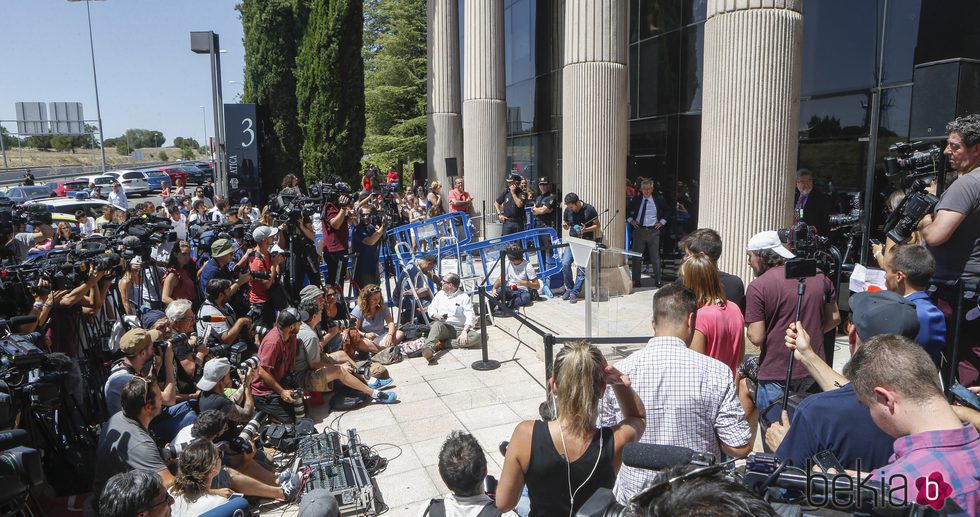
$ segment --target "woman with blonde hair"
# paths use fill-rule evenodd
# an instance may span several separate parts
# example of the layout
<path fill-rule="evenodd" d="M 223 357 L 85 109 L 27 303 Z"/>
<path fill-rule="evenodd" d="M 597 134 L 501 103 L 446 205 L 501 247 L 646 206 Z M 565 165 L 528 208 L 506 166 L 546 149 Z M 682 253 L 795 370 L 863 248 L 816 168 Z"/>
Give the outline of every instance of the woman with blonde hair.
<path fill-rule="evenodd" d="M 734 375 L 742 359 L 744 351 L 744 318 L 738 306 L 726 298 L 719 270 L 713 261 L 704 252 L 687 256 L 679 268 L 679 274 L 683 279 L 683 285 L 694 292 L 698 306 L 695 322 L 695 333 L 690 348 L 698 352 L 719 360 L 729 366 Z"/>
<path fill-rule="evenodd" d="M 363 338 L 362 342 L 364 347 L 371 353 L 376 353 L 390 346 L 397 345 L 404 337 L 404 333 L 398 329 L 390 311 L 384 303 L 380 286 L 373 284 L 368 284 L 359 292 L 357 305 L 353 310 L 351 315 L 356 321 L 354 328 Z"/>
<path fill-rule="evenodd" d="M 442 202 L 441 183 L 437 181 L 433 181 L 430 185 L 430 191 L 427 195 L 426 198 L 428 206 L 428 216 L 432 217 L 444 214 Z"/>
<path fill-rule="evenodd" d="M 622 451 L 626 443 L 638 441 L 645 429 L 645 410 L 642 402 L 630 385 L 629 377 L 608 364 L 600 351 L 589 343 L 582 341 L 566 345 L 555 358 L 553 373 L 549 386 L 557 406 L 557 419 L 549 422 L 528 420 L 517 425 L 508 446 L 496 494 L 497 508 L 503 513 L 515 508 L 526 484 L 531 516 L 572 516 L 598 488 L 612 488 L 622 461 Z M 606 387 L 611 387 L 623 415 L 622 421 L 611 427 L 596 428 L 600 401 L 606 392 Z"/>
<path fill-rule="evenodd" d="M 228 502 L 228 497 L 212 493 L 211 488 L 212 482 L 220 472 L 222 464 L 221 454 L 213 443 L 205 439 L 197 439 L 186 446 L 179 456 L 178 461 L 178 472 L 169 493 L 175 498 L 171 510 L 173 517 L 184 517 L 197 516 L 203 513 L 216 508 Z M 231 495 L 231 489 L 225 489 L 225 494 Z"/>

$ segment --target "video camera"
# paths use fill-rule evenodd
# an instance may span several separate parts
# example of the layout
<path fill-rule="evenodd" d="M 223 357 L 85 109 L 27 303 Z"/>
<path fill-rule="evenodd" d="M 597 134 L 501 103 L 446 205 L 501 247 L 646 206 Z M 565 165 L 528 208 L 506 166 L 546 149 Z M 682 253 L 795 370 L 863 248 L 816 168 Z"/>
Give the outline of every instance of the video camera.
<path fill-rule="evenodd" d="M 926 214 L 931 213 L 940 198 L 926 191 L 931 182 L 930 178 L 939 178 L 944 176 L 948 166 L 948 160 L 937 146 L 932 146 L 924 151 L 914 151 L 914 144 L 901 142 L 891 146 L 889 150 L 900 155 L 899 157 L 885 157 L 884 162 L 886 176 L 893 177 L 903 174 L 902 185 L 906 190 L 906 195 L 897 208 L 890 214 L 885 223 L 884 228 L 886 235 L 900 245 L 910 239 L 918 224 Z"/>

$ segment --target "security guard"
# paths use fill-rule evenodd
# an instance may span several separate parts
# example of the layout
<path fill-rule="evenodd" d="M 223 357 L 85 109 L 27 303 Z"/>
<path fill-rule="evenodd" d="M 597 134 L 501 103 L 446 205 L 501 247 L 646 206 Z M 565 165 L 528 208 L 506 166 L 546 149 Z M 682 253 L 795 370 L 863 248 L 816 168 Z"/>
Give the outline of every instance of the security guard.
<path fill-rule="evenodd" d="M 498 219 L 503 225 L 501 236 L 504 236 L 519 232 L 524 230 L 525 222 L 525 215 L 524 208 L 527 201 L 527 195 L 520 187 L 522 176 L 513 170 L 507 177 L 507 188 L 499 195 L 495 201 L 495 207 L 498 213 Z"/>

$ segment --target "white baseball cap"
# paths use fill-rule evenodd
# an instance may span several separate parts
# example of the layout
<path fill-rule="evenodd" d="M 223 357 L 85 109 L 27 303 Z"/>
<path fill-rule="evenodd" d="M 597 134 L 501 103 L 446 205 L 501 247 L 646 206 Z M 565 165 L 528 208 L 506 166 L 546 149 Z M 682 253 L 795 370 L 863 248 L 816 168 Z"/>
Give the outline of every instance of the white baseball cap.
<path fill-rule="evenodd" d="M 753 251 L 772 250 L 782 257 L 790 260 L 796 256 L 783 246 L 778 234 L 776 231 L 764 231 L 756 234 L 750 239 L 746 247 L 746 251 Z"/>

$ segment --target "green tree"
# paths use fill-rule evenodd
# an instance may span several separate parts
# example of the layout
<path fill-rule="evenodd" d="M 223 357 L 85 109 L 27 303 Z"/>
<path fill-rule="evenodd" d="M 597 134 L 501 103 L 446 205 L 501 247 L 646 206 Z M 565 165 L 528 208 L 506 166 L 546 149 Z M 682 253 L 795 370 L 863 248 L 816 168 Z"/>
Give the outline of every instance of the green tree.
<path fill-rule="evenodd" d="M 163 161 L 164 162 L 169 161 L 170 158 L 166 152 L 161 150 L 158 154 L 157 157 L 159 161 Z"/>
<path fill-rule="evenodd" d="M 276 190 L 286 174 L 302 175 L 300 156 L 302 136 L 297 117 L 296 94 L 296 59 L 305 19 L 305 7 L 296 0 L 244 0 L 239 6 L 243 27 L 245 55 L 245 79 L 243 101 L 256 104 L 257 124 L 261 129 L 259 146 L 261 150 L 263 174 L 262 191 L 264 196 Z M 208 154 L 206 147 L 202 152 Z"/>
<path fill-rule="evenodd" d="M 191 160 L 195 159 L 196 155 L 194 148 L 185 146 L 181 148 L 181 160 Z"/>
<path fill-rule="evenodd" d="M 125 139 L 117 139 L 115 147 L 118 154 L 122 156 L 127 156 L 131 154 L 134 149 L 128 145 Z"/>
<path fill-rule="evenodd" d="M 51 135 L 32 135 L 27 138 L 27 145 L 35 148 L 41 151 L 46 151 L 52 147 L 51 141 L 52 137 Z"/>
<path fill-rule="evenodd" d="M 361 54 L 363 41 L 363 0 L 313 0 L 297 58 L 296 77 L 297 81 L 296 96 L 303 138 L 301 155 L 304 175 L 307 180 L 328 179 L 335 175 L 351 181 L 357 176 L 361 159 L 365 132 L 363 59 Z"/>
<path fill-rule="evenodd" d="M 185 147 L 184 146 L 184 141 L 183 137 L 175 137 L 173 141 L 173 146 L 179 148 Z"/>
<path fill-rule="evenodd" d="M 376 163 L 399 166 L 414 160 L 424 160 L 426 153 L 426 48 L 427 24 L 425 0 L 369 0 L 365 5 L 365 27 L 364 34 L 366 133 L 364 152 L 367 158 Z"/>

